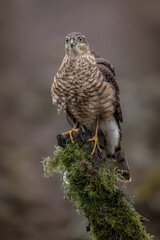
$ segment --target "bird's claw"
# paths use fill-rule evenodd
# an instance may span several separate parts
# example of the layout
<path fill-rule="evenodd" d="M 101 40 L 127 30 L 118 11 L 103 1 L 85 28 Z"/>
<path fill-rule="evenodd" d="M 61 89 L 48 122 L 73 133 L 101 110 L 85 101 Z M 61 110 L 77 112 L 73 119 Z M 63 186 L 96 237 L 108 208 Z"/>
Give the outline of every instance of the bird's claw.
<path fill-rule="evenodd" d="M 72 130 L 65 132 L 62 134 L 63 136 L 69 134 L 70 136 L 71 142 L 74 143 L 74 141 L 72 135 L 73 132 L 77 132 L 78 130 L 75 126 Z"/>
<path fill-rule="evenodd" d="M 98 137 L 97 136 L 93 136 L 92 138 L 87 141 L 91 142 L 89 141 L 94 141 L 94 145 L 91 155 L 93 155 L 96 149 L 96 145 L 97 147 L 101 153 L 102 151 L 99 145 L 98 141 Z"/>

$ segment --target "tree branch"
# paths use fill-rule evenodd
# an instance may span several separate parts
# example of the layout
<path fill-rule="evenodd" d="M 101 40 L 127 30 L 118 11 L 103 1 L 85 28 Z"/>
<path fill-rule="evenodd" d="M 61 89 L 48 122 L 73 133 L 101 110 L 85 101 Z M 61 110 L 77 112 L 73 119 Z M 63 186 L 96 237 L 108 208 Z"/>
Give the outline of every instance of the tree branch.
<path fill-rule="evenodd" d="M 49 157 L 42 161 L 43 163 L 44 171 L 47 176 L 52 176 L 54 171 L 63 175 L 63 183 L 65 194 L 76 207 L 79 211 L 83 210 L 89 222 L 88 231 L 90 227 L 90 234 L 92 239 L 99 240 L 150 240 L 154 238 L 145 232 L 146 230 L 141 221 L 144 220 L 134 209 L 129 198 L 124 192 L 125 184 L 119 183 L 118 178 L 120 174 L 116 169 L 111 169 L 100 153 L 96 152 L 93 156 L 89 155 L 93 147 L 93 143 L 87 141 L 91 136 L 87 129 L 82 127 L 78 132 L 74 134 L 74 144 L 70 143 L 69 134 L 64 137 L 58 134 L 57 139 L 59 147 L 56 148 L 53 159 Z"/>

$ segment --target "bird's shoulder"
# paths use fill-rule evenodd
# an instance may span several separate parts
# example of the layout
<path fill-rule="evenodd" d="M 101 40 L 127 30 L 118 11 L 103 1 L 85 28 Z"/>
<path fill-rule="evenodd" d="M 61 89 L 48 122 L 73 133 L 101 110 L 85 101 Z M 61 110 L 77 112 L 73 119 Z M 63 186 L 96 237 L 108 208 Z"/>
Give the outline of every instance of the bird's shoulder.
<path fill-rule="evenodd" d="M 113 86 L 115 89 L 117 93 L 118 95 L 119 93 L 119 88 L 118 84 L 116 80 L 115 72 L 114 68 L 112 64 L 110 64 L 110 62 L 96 54 L 93 50 L 92 48 L 91 51 L 92 54 L 95 58 L 96 64 L 99 69 L 105 77 L 105 81 L 110 82 Z"/>

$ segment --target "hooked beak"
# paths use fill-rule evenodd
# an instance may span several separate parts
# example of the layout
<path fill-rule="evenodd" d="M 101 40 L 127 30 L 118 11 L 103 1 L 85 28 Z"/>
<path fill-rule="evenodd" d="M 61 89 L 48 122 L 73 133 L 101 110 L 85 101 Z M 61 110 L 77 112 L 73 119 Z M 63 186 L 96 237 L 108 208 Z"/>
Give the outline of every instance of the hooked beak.
<path fill-rule="evenodd" d="M 70 47 L 73 48 L 76 44 L 76 43 L 73 38 L 72 40 L 71 38 L 70 43 Z"/>

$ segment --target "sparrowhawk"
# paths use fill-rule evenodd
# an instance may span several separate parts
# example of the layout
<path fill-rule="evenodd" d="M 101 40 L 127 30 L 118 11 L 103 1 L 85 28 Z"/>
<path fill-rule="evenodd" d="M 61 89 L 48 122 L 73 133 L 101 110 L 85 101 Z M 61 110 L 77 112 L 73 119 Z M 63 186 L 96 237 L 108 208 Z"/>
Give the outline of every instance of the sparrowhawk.
<path fill-rule="evenodd" d="M 77 131 L 77 127 L 80 125 L 85 125 L 93 134 L 93 138 L 89 139 L 89 141 L 94 141 L 94 147 L 91 154 L 94 154 L 96 147 L 101 151 L 98 139 L 100 135 L 102 135 L 106 144 L 106 158 L 113 158 L 117 161 L 117 166 L 124 170 L 124 176 L 126 180 L 130 180 L 130 175 L 127 160 L 121 146 L 121 141 L 122 137 L 120 123 L 123 122 L 119 96 L 119 88 L 115 76 L 115 72 L 113 66 L 107 61 L 96 54 L 90 47 L 84 35 L 78 32 L 74 32 L 67 35 L 65 41 L 65 50 L 66 54 L 63 59 L 60 67 L 54 78 L 54 81 L 51 88 L 51 92 L 53 104 L 57 105 L 58 113 L 62 108 L 69 121 L 75 123 L 74 128 L 70 131 L 65 133 L 70 133 L 71 140 L 73 143 L 73 139 L 72 135 L 73 131 Z"/>

